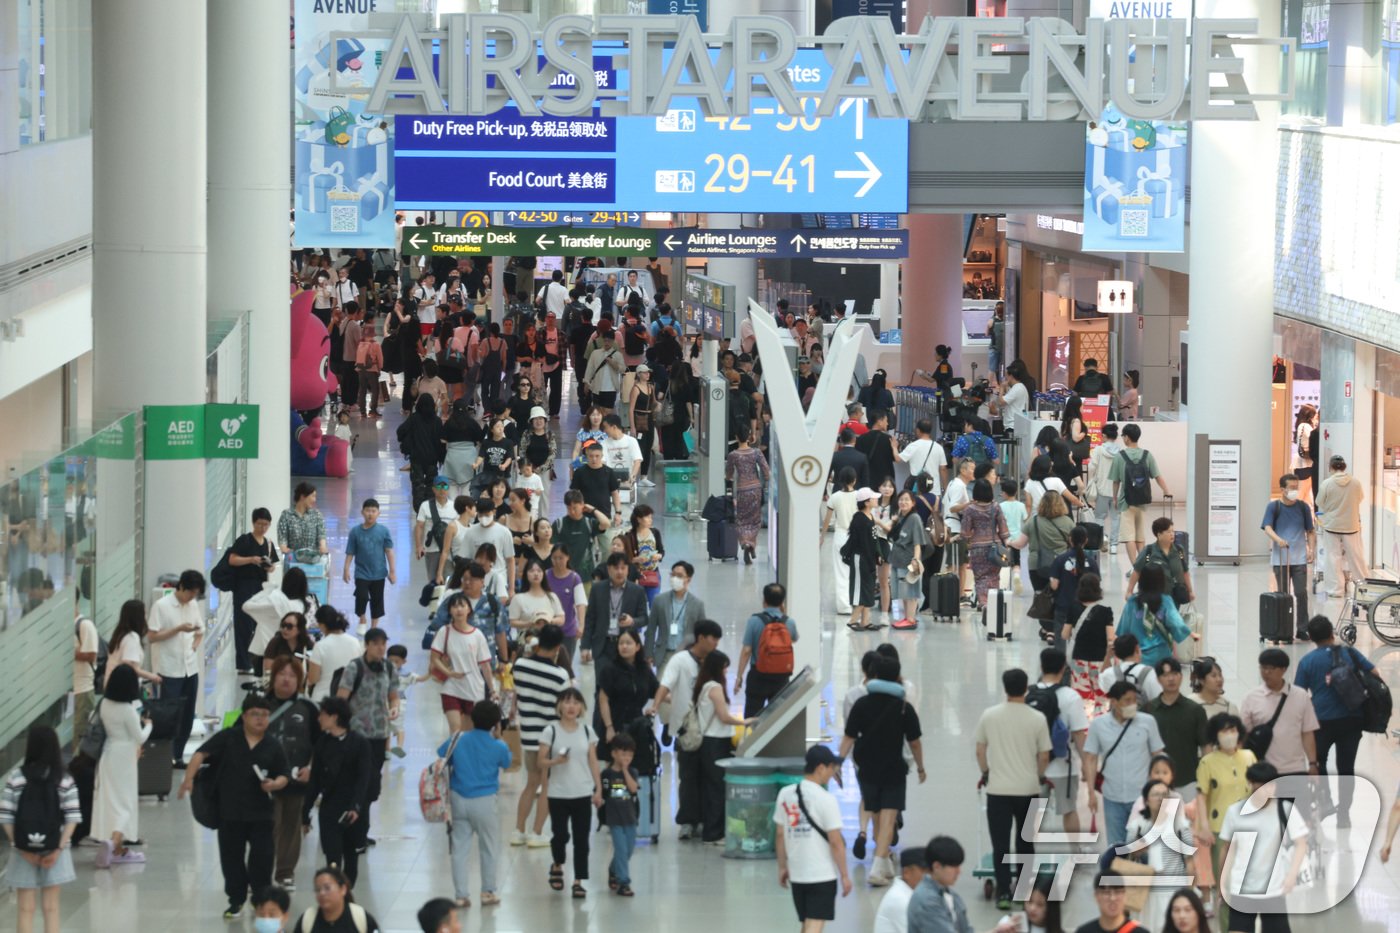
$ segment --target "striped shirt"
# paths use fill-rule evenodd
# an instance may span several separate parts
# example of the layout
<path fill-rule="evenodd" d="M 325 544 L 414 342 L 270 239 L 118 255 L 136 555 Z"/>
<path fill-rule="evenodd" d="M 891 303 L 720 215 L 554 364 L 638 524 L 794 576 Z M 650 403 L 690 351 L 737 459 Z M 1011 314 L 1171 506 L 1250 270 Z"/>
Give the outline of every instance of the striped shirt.
<path fill-rule="evenodd" d="M 568 672 L 552 662 L 536 657 L 526 657 L 515 662 L 512 667 L 518 704 L 522 749 L 533 750 L 538 749 L 540 733 L 547 724 L 558 719 L 557 708 L 557 696 L 569 683 Z"/>
<path fill-rule="evenodd" d="M 10 775 L 0 793 L 0 825 L 13 825 L 16 821 L 17 808 L 28 779 L 18 767 Z M 78 788 L 73 779 L 65 774 L 59 785 L 59 800 L 65 823 L 79 824 L 82 820 Z"/>

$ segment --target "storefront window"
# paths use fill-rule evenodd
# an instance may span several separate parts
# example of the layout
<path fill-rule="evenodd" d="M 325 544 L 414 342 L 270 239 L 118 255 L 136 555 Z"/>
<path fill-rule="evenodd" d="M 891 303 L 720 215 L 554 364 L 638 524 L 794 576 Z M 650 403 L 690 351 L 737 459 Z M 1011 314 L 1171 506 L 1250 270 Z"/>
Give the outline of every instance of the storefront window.
<path fill-rule="evenodd" d="M 1296 47 L 1291 56 L 1295 91 L 1292 101 L 1285 101 L 1282 106 L 1284 114 L 1306 117 L 1322 117 L 1326 116 L 1328 36 L 1330 0 L 1283 0 L 1282 9 L 1283 35 L 1295 39 Z M 1285 62 L 1284 67 L 1290 67 L 1290 63 Z"/>
<path fill-rule="evenodd" d="M 1383 0 L 1379 5 L 1381 15 L 1380 46 L 1381 59 L 1380 122 L 1386 124 L 1400 123 L 1400 0 Z"/>
<path fill-rule="evenodd" d="M 18 0 L 18 72 L 19 98 L 17 110 L 21 146 L 76 137 L 91 132 L 91 0 Z"/>

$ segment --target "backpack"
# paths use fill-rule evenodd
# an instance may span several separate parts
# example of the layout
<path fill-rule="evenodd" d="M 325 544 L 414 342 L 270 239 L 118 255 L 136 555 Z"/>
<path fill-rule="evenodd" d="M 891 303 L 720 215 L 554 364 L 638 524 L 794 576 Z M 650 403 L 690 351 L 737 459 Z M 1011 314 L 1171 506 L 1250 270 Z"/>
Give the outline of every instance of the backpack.
<path fill-rule="evenodd" d="M 345 905 L 357 933 L 368 933 L 368 916 L 365 908 L 355 902 L 350 902 Z M 297 930 L 301 933 L 311 933 L 317 920 L 319 908 L 314 906 L 306 909 L 297 925 Z"/>
<path fill-rule="evenodd" d="M 79 745 L 79 752 L 95 762 L 99 760 L 106 741 L 106 729 L 100 714 L 101 705 L 103 701 L 100 697 L 91 714 L 87 726 Z"/>
<path fill-rule="evenodd" d="M 975 431 L 965 436 L 969 441 L 966 457 L 978 465 L 990 462 L 985 445 L 985 435 Z"/>
<path fill-rule="evenodd" d="M 229 560 L 232 553 L 232 545 L 224 551 L 218 562 L 211 568 L 209 576 L 209 583 L 216 589 L 223 592 L 232 592 L 236 581 L 234 570 Z"/>
<path fill-rule="evenodd" d="M 344 672 L 350 666 L 349 664 L 336 670 L 331 678 L 330 695 L 334 696 L 338 694 Z M 351 689 L 350 697 L 353 697 L 358 690 L 364 677 L 366 668 L 362 659 L 354 659 L 361 662 L 358 667 Z"/>
<path fill-rule="evenodd" d="M 457 742 L 463 733 L 456 733 L 448 744 L 445 756 L 436 758 L 421 772 L 419 782 L 419 799 L 420 809 L 424 820 L 429 823 L 451 823 L 450 783 L 452 768 L 451 762 Z"/>
<path fill-rule="evenodd" d="M 1330 650 L 1332 665 L 1325 680 L 1349 711 L 1357 711 L 1364 705 L 1368 697 L 1368 692 L 1358 669 L 1354 664 L 1348 652 L 1339 646 L 1333 646 Z"/>
<path fill-rule="evenodd" d="M 40 779 L 26 776 L 26 783 L 20 795 L 14 818 L 14 847 L 21 851 L 37 854 L 50 852 L 58 849 L 64 823 L 64 816 L 61 804 L 58 782 L 47 777 Z"/>
<path fill-rule="evenodd" d="M 1151 488 L 1151 476 L 1147 464 L 1148 452 L 1141 452 L 1138 458 L 1134 459 L 1125 450 L 1119 455 L 1123 463 L 1122 476 L 1123 493 L 1125 503 L 1130 506 L 1144 506 L 1150 504 L 1153 500 Z"/>
<path fill-rule="evenodd" d="M 583 558 L 572 568 L 585 580 L 589 579 L 598 560 L 598 552 L 597 535 L 591 530 L 597 527 L 586 515 L 583 520 L 588 527 L 586 548 L 582 548 Z M 578 531 L 565 531 L 562 517 L 553 522 L 554 540 L 565 547 L 572 557 L 581 535 Z"/>
<path fill-rule="evenodd" d="M 1052 759 L 1069 759 L 1069 729 L 1060 715 L 1057 687 L 1045 684 L 1036 684 L 1031 687 L 1027 695 L 1026 704 L 1046 717 L 1050 734 L 1052 747 L 1051 754 Z"/>
<path fill-rule="evenodd" d="M 681 751 L 694 752 L 698 750 L 703 743 L 703 729 L 699 709 L 699 701 L 695 701 L 690 707 L 683 719 L 675 738 L 676 745 Z"/>
<path fill-rule="evenodd" d="M 661 398 L 653 413 L 653 422 L 658 427 L 667 427 L 674 423 L 674 405 L 669 395 Z"/>
<path fill-rule="evenodd" d="M 1363 724 L 1363 731 L 1385 735 L 1388 731 L 1393 708 L 1392 696 L 1387 684 L 1375 670 L 1363 672 L 1362 676 L 1367 692 L 1367 698 L 1361 709 Z"/>
<path fill-rule="evenodd" d="M 98 677 L 99 672 L 105 672 L 108 663 L 109 651 L 107 644 L 98 632 L 96 658 L 92 665 L 94 676 L 94 692 L 99 696 L 103 694 L 105 685 L 105 679 Z M 81 642 L 81 625 L 86 617 L 81 617 L 75 623 L 75 639 Z"/>
<path fill-rule="evenodd" d="M 643 354 L 647 347 L 644 336 L 646 332 L 643 325 L 638 324 L 627 328 L 624 337 L 624 350 L 630 356 L 635 356 Z"/>
<path fill-rule="evenodd" d="M 444 541 L 446 522 L 441 517 L 435 497 L 430 497 L 428 501 L 432 520 L 431 525 L 425 536 L 425 550 L 441 550 Z"/>
<path fill-rule="evenodd" d="M 793 639 L 786 624 L 788 620 L 786 616 L 775 618 L 770 617 L 765 623 L 761 631 L 753 669 L 760 674 L 791 674 L 794 669 Z"/>

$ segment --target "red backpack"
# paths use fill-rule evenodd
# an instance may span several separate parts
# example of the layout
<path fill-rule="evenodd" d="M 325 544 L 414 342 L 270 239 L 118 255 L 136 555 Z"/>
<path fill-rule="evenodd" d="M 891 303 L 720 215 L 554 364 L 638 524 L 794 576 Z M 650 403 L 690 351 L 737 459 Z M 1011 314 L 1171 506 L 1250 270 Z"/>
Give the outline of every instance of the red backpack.
<path fill-rule="evenodd" d="M 765 674 L 791 674 L 794 670 L 794 654 L 792 637 L 787 625 L 787 616 L 769 617 L 761 632 L 754 667 L 755 671 Z"/>

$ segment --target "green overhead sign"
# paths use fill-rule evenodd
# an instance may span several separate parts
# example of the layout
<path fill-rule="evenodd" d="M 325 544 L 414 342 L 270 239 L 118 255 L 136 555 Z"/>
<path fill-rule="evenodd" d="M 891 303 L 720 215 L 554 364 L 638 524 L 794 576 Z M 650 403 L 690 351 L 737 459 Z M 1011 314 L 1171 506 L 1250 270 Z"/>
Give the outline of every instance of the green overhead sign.
<path fill-rule="evenodd" d="M 199 405 L 145 406 L 145 459 L 150 460 L 214 459 L 255 459 L 258 455 L 259 414 L 257 405 L 217 404 Z"/>
<path fill-rule="evenodd" d="M 402 244 L 407 255 L 508 256 L 581 255 L 623 257 L 646 257 L 657 255 L 657 231 L 633 228 L 595 229 L 559 227 L 543 228 L 463 228 L 440 226 L 420 226 L 406 228 Z"/>

